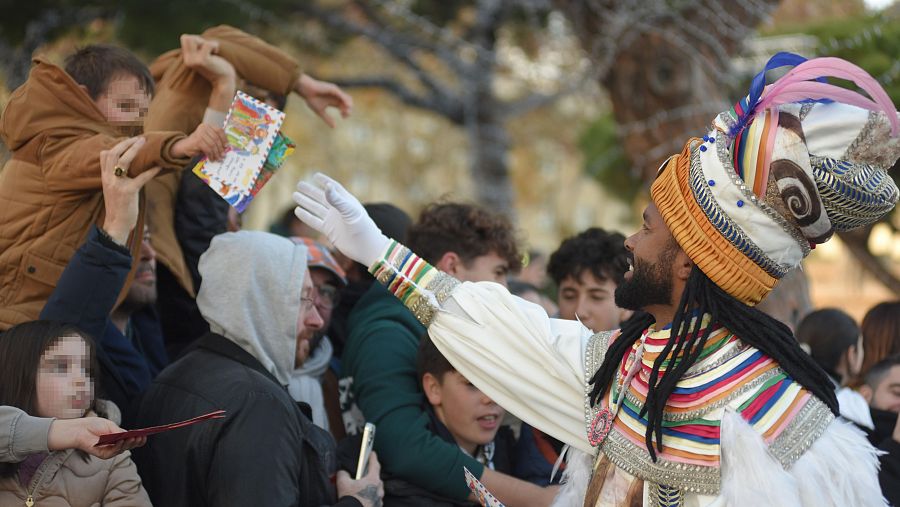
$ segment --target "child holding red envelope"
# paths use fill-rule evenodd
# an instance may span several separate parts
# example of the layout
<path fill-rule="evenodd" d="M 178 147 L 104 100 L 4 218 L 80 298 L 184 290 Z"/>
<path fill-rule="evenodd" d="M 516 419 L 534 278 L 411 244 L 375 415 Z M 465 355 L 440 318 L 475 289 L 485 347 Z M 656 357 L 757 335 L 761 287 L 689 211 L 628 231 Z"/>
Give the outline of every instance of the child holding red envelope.
<path fill-rule="evenodd" d="M 32 321 L 15 326 L 0 336 L 0 364 L 5 365 L 0 374 L 0 404 L 17 407 L 33 416 L 62 419 L 72 419 L 90 415 L 112 416 L 102 409 L 116 410 L 114 404 L 104 408 L 94 397 L 95 373 L 95 359 L 92 340 L 72 325 L 48 321 Z M 70 449 L 30 455 L 23 462 L 0 464 L 0 505 L 43 505 L 41 500 L 64 498 L 70 507 L 98 505 L 113 507 L 139 507 L 152 505 L 128 451 L 109 459 L 104 460 L 80 451 Z"/>

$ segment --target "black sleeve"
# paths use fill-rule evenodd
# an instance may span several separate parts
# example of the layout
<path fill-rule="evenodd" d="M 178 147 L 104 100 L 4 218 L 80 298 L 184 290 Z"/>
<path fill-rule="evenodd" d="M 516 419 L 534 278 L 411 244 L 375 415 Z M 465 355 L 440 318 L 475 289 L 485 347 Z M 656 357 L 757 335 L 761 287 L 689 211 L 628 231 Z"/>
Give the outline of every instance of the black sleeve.
<path fill-rule="evenodd" d="M 198 269 L 199 258 L 208 248 L 213 237 L 227 231 L 227 225 L 229 204 L 190 170 L 185 170 L 182 174 L 180 185 L 177 195 L 175 214 L 175 228 L 176 236 L 184 254 L 185 261 L 193 279 L 195 287 L 199 287 L 201 281 Z"/>
<path fill-rule="evenodd" d="M 900 443 L 890 438 L 886 438 L 879 446 L 879 450 L 883 451 L 887 453 L 879 457 L 881 467 L 879 473 L 879 481 L 882 489 L 882 493 L 891 505 L 900 505 Z"/>
<path fill-rule="evenodd" d="M 73 324 L 98 340 L 102 335 L 109 315 L 124 284 L 131 266 L 132 258 L 129 251 L 124 247 L 115 243 L 95 226 L 91 226 L 86 242 L 73 255 L 57 283 L 56 287 L 41 312 L 40 319 L 54 320 Z"/>
<path fill-rule="evenodd" d="M 338 500 L 334 507 L 362 507 L 362 503 L 354 497 L 350 496 L 344 496 Z"/>
<path fill-rule="evenodd" d="M 244 400 L 241 410 L 226 418 L 226 423 L 215 446 L 215 451 L 208 474 L 207 504 L 224 507 L 242 507 L 252 505 L 297 506 L 301 498 L 299 479 L 302 475 L 302 443 L 295 425 L 291 421 L 294 416 L 283 404 L 269 394 L 252 392 Z"/>

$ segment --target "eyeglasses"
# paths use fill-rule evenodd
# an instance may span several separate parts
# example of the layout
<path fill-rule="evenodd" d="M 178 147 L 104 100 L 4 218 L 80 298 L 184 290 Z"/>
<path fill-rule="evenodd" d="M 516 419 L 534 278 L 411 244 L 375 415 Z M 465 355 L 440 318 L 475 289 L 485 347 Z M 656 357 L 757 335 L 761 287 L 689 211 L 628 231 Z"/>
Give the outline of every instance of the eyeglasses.
<path fill-rule="evenodd" d="M 307 313 L 316 306 L 317 298 L 311 296 L 307 297 L 300 297 L 301 305 L 301 310 L 303 313 Z"/>
<path fill-rule="evenodd" d="M 337 304 L 338 298 L 338 291 L 336 287 L 328 284 L 322 284 L 315 287 L 316 293 L 316 306 L 326 310 L 332 309 Z"/>

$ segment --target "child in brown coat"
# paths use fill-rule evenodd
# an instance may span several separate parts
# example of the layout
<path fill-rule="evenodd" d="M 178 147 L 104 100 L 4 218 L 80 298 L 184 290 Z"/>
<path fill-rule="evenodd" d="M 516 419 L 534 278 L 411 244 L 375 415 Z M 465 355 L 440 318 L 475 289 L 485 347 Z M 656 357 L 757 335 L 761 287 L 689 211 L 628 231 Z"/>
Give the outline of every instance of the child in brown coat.
<path fill-rule="evenodd" d="M 83 48 L 67 59 L 65 70 L 38 57 L 26 83 L 14 91 L 0 121 L 0 135 L 13 154 L 0 173 L 0 331 L 37 317 L 69 259 L 84 240 L 91 225 L 102 220 L 103 208 L 98 154 L 141 128 L 155 86 L 148 68 L 128 51 L 114 46 L 96 45 Z M 205 154 L 217 160 L 223 155 L 227 141 L 221 128 L 201 124 L 188 136 L 179 132 L 148 132 L 144 134 L 144 145 L 129 167 L 121 168 L 132 176 L 155 167 L 165 170 L 180 169 L 195 155 Z M 128 244 L 134 258 L 141 243 L 140 235 L 133 235 Z M 140 217 L 136 230 L 143 231 L 143 221 Z"/>

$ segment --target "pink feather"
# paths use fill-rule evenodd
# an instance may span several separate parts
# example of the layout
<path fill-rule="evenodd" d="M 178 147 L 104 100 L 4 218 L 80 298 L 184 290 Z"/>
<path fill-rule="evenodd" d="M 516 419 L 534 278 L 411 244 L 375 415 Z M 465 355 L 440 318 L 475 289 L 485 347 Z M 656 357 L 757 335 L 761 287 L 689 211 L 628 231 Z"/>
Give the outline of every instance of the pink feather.
<path fill-rule="evenodd" d="M 893 104 L 887 93 L 875 79 L 861 68 L 845 60 L 832 57 L 824 57 L 809 60 L 795 67 L 772 85 L 767 86 L 754 109 L 761 112 L 771 106 L 811 99 L 829 99 L 874 111 L 884 111 L 892 127 L 892 135 L 897 136 L 900 131 L 900 124 Z M 852 81 L 873 99 L 869 99 L 857 92 L 832 85 L 811 81 L 820 77 L 834 77 Z"/>
<path fill-rule="evenodd" d="M 797 102 L 808 99 L 830 99 L 842 103 L 870 110 L 877 111 L 881 110 L 880 105 L 860 94 L 837 86 L 813 81 L 802 81 L 789 84 L 781 88 L 777 94 L 770 94 L 761 101 L 759 107 L 764 110 L 769 107 L 782 104 Z"/>

